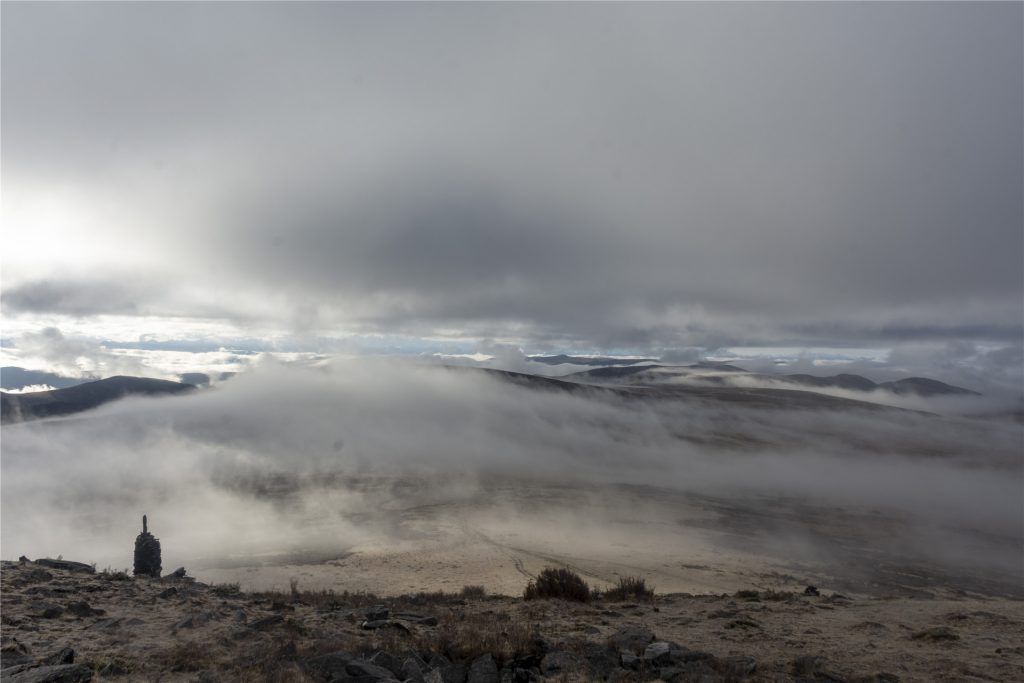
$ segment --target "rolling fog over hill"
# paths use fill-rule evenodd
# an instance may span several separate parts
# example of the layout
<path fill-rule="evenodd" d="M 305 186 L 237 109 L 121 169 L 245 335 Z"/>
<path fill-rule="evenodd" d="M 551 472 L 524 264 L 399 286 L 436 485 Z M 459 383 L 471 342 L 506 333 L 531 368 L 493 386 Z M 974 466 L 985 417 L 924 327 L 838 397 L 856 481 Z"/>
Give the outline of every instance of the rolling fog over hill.
<path fill-rule="evenodd" d="M 800 391 L 766 390 L 754 400 L 716 395 L 730 389 L 656 392 L 614 386 L 606 388 L 488 370 L 368 360 L 340 361 L 316 367 L 266 364 L 213 390 L 160 399 L 126 399 L 77 416 L 5 427 L 3 499 L 5 554 L 73 554 L 104 565 L 124 561 L 124 540 L 138 522 L 123 511 L 144 509 L 159 523 L 169 562 L 217 568 L 285 564 L 301 559 L 334 560 L 354 552 L 403 551 L 425 543 L 457 548 L 465 532 L 446 528 L 469 523 L 480 534 L 495 525 L 533 553 L 543 537 L 577 565 L 598 547 L 608 562 L 625 562 L 628 552 L 610 550 L 601 539 L 628 518 L 642 525 L 626 535 L 628 548 L 655 533 L 674 537 L 681 564 L 691 543 L 723 553 L 730 544 L 723 528 L 752 509 L 765 526 L 755 533 L 758 547 L 781 563 L 796 545 L 819 572 L 842 573 L 841 554 L 820 538 L 824 511 L 844 510 L 843 534 L 888 536 L 877 543 L 909 562 L 929 561 L 936 570 L 976 581 L 978 571 L 1006 587 L 1018 573 L 1019 515 L 1021 425 L 905 411 Z M 682 511 L 696 505 L 705 509 L 705 522 L 692 527 Z M 782 526 L 773 518 L 797 504 L 805 511 Z M 682 588 L 688 585 L 683 572 L 664 577 Z M 413 513 L 437 505 L 425 522 Z M 708 514 L 707 500 L 727 506 Z M 62 484 L 56 487 L 48 473 L 59 470 Z M 496 571 L 497 590 L 510 579 Z M 561 539 L 561 529 L 574 529 L 572 540 Z M 614 574 L 594 569 L 607 580 Z"/>

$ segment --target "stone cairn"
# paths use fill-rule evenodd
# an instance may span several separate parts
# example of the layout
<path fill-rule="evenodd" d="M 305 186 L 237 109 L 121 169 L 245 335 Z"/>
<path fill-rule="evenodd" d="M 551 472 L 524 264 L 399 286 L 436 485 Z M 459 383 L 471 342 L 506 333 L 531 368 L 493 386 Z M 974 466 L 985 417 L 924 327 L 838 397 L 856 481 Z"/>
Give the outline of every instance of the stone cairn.
<path fill-rule="evenodd" d="M 148 532 L 146 515 L 143 515 L 143 532 L 137 536 L 135 541 L 134 558 L 134 576 L 148 576 L 160 579 L 161 571 L 161 550 L 159 540 Z"/>

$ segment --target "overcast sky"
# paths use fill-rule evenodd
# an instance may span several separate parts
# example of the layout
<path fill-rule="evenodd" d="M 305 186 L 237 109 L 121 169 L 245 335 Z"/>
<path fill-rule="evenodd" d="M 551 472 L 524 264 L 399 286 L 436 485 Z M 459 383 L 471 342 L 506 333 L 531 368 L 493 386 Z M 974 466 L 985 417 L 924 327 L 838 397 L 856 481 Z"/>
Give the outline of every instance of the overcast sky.
<path fill-rule="evenodd" d="M 1024 5 L 1017 3 L 668 4 L 4 3 L 2 10 L 3 314 L 6 329 L 32 334 L 47 326 L 105 337 L 114 329 L 192 340 L 215 328 L 242 337 L 336 338 L 375 334 L 429 340 L 500 340 L 531 349 L 631 350 L 639 353 L 754 346 L 911 350 L 999 365 L 999 372 L 1020 367 L 1024 289 Z"/>

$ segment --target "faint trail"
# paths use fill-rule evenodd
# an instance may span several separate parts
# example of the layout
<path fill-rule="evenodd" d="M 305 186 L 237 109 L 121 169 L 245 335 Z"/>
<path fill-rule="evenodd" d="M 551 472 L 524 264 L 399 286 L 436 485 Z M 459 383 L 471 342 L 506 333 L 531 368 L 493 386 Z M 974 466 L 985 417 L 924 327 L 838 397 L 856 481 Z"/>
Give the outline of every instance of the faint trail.
<path fill-rule="evenodd" d="M 503 554 L 510 558 L 516 571 L 525 577 L 532 580 L 535 576 L 527 571 L 521 559 L 516 555 L 516 551 L 506 546 L 495 541 L 465 521 L 460 521 L 459 524 L 465 534 L 470 537 L 493 547 Z"/>

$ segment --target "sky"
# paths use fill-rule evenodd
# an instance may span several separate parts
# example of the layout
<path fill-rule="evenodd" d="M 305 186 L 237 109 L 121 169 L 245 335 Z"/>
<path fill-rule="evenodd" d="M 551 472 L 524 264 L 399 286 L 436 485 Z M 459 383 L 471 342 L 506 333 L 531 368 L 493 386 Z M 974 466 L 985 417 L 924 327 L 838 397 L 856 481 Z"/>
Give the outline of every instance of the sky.
<path fill-rule="evenodd" d="M 86 358 L 110 371 L 153 372 L 143 351 L 158 352 L 165 373 L 173 353 L 472 353 L 500 346 L 528 352 L 626 353 L 676 358 L 774 356 L 842 362 L 1010 391 L 1024 383 L 1024 10 L 1020 3 L 435 4 L 365 3 L 4 3 L 2 9 L 0 140 L 2 144 L 2 334 L 6 362 L 85 371 Z M 206 358 L 187 356 L 173 367 L 205 367 Z"/>

